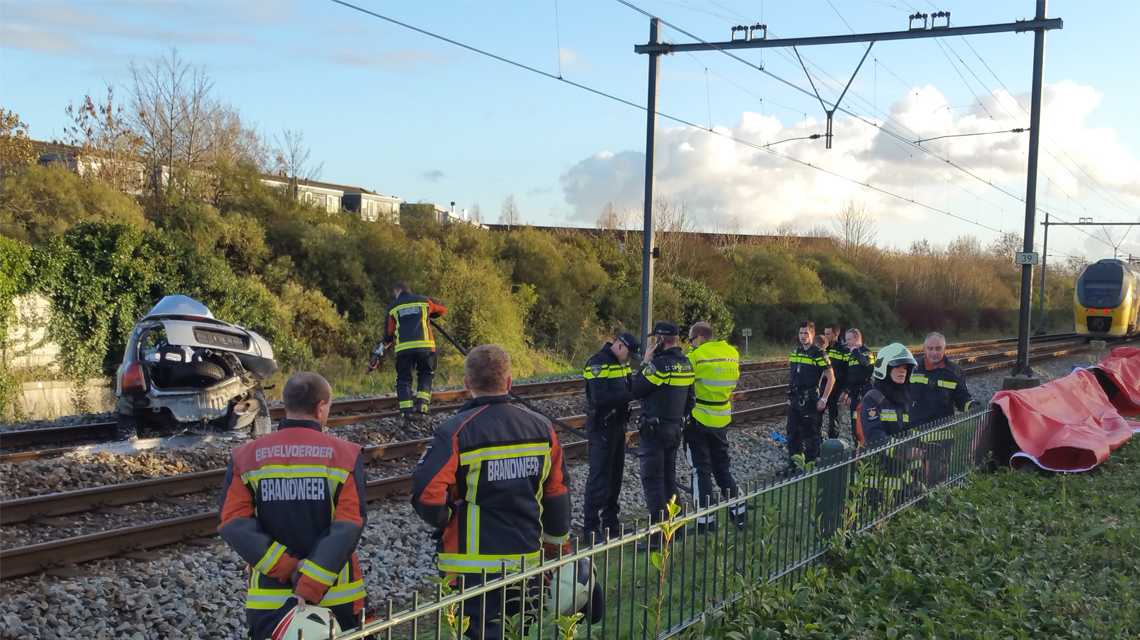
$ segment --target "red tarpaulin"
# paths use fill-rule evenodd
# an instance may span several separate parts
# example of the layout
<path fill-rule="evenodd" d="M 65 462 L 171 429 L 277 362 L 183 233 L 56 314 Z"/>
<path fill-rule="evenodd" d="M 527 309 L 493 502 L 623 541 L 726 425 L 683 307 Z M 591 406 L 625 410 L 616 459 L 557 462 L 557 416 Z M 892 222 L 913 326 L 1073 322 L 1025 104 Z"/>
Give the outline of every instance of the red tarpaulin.
<path fill-rule="evenodd" d="M 1133 424 L 1124 418 L 1110 400 L 1091 370 L 1079 370 L 1070 375 L 1031 389 L 998 392 L 991 401 L 1002 410 L 1018 450 L 1008 460 L 1011 467 L 1018 468 L 1030 461 L 1047 470 L 1072 472 L 1089 470 L 1107 459 L 1110 452 L 1131 438 Z M 1140 375 L 1140 349 L 1116 349 L 1102 364 L 1108 363 L 1105 372 L 1115 384 L 1118 380 L 1130 386 L 1115 395 L 1132 399 L 1136 397 Z"/>
<path fill-rule="evenodd" d="M 1115 386 L 1118 391 L 1111 394 L 1110 401 L 1120 414 L 1131 417 L 1140 416 L 1140 349 L 1132 347 L 1124 347 L 1115 349 L 1095 367 L 1101 371 Z M 1133 423 L 1133 433 L 1140 433 L 1140 423 Z"/>

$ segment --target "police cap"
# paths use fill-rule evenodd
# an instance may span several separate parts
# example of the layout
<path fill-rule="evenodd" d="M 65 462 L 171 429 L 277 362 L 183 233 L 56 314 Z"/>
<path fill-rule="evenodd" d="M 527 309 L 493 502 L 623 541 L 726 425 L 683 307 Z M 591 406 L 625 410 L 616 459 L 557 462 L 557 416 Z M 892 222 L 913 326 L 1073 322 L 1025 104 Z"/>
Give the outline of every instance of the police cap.
<path fill-rule="evenodd" d="M 619 336 L 618 341 L 624 344 L 630 350 L 631 357 L 636 358 L 641 358 L 641 343 L 635 335 L 626 331 Z"/>
<path fill-rule="evenodd" d="M 656 323 L 651 334 L 649 335 L 676 336 L 680 335 L 678 327 L 675 323 L 662 321 Z"/>

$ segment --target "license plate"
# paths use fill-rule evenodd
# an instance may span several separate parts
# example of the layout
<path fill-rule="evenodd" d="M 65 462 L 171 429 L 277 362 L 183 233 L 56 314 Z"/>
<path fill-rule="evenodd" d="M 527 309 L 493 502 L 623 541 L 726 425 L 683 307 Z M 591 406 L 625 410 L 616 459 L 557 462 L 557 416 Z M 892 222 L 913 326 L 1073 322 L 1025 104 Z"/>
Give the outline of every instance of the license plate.
<path fill-rule="evenodd" d="M 220 332 L 210 331 L 195 328 L 193 331 L 195 340 L 200 344 L 204 345 L 236 350 L 247 350 L 249 345 L 247 337 L 234 335 Z"/>

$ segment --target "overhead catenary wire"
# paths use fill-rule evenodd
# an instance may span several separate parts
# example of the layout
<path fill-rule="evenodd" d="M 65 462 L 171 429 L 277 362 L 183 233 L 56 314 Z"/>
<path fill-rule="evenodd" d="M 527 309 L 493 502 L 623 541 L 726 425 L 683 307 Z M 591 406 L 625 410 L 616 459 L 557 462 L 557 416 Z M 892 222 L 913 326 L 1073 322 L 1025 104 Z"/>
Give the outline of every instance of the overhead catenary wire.
<path fill-rule="evenodd" d="M 766 148 L 761 144 L 739 138 L 726 132 L 704 127 L 686 119 L 658 111 L 657 116 L 733 141 L 737 143 L 814 170 L 846 182 L 860 186 L 904 202 L 963 221 L 975 226 L 999 233 L 1001 230 L 919 201 L 858 180 L 775 150 Z M 561 82 L 588 92 L 643 111 L 648 111 L 646 107 L 625 99 L 580 83 L 569 80 L 536 68 L 406 23 L 343 0 L 330 0 L 331 2 L 390 23 L 484 56 L 553 80 Z"/>

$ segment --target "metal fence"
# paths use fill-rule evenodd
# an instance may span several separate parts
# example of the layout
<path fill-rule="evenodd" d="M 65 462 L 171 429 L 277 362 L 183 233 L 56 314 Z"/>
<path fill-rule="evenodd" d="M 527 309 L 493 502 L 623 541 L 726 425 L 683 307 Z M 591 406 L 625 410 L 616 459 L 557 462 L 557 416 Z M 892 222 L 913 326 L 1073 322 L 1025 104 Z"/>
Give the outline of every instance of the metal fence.
<path fill-rule="evenodd" d="M 585 637 L 607 640 L 643 640 L 674 635 L 738 598 L 750 585 L 779 580 L 792 581 L 809 565 L 821 559 L 837 535 L 870 528 L 886 518 L 923 500 L 934 488 L 959 483 L 973 469 L 991 457 L 993 434 L 991 412 L 982 410 L 929 425 L 877 446 L 826 455 L 821 465 L 792 476 L 741 484 L 739 496 L 699 510 L 690 504 L 671 519 L 676 532 L 663 539 L 661 526 L 638 526 L 613 539 L 534 566 L 505 568 L 502 574 L 475 576 L 448 585 L 439 580 L 424 598 L 416 597 L 410 608 L 397 612 L 390 600 L 376 622 L 334 636 L 340 640 L 374 637 L 386 640 L 453 640 L 464 634 L 473 640 L 501 638 L 508 640 Z M 604 604 L 592 598 L 585 570 L 567 586 L 554 571 L 575 573 L 584 558 L 593 563 L 593 582 L 604 597 Z M 582 603 L 581 616 L 560 616 Z M 465 616 L 478 623 L 463 630 Z M 503 615 L 497 603 L 506 603 Z"/>

